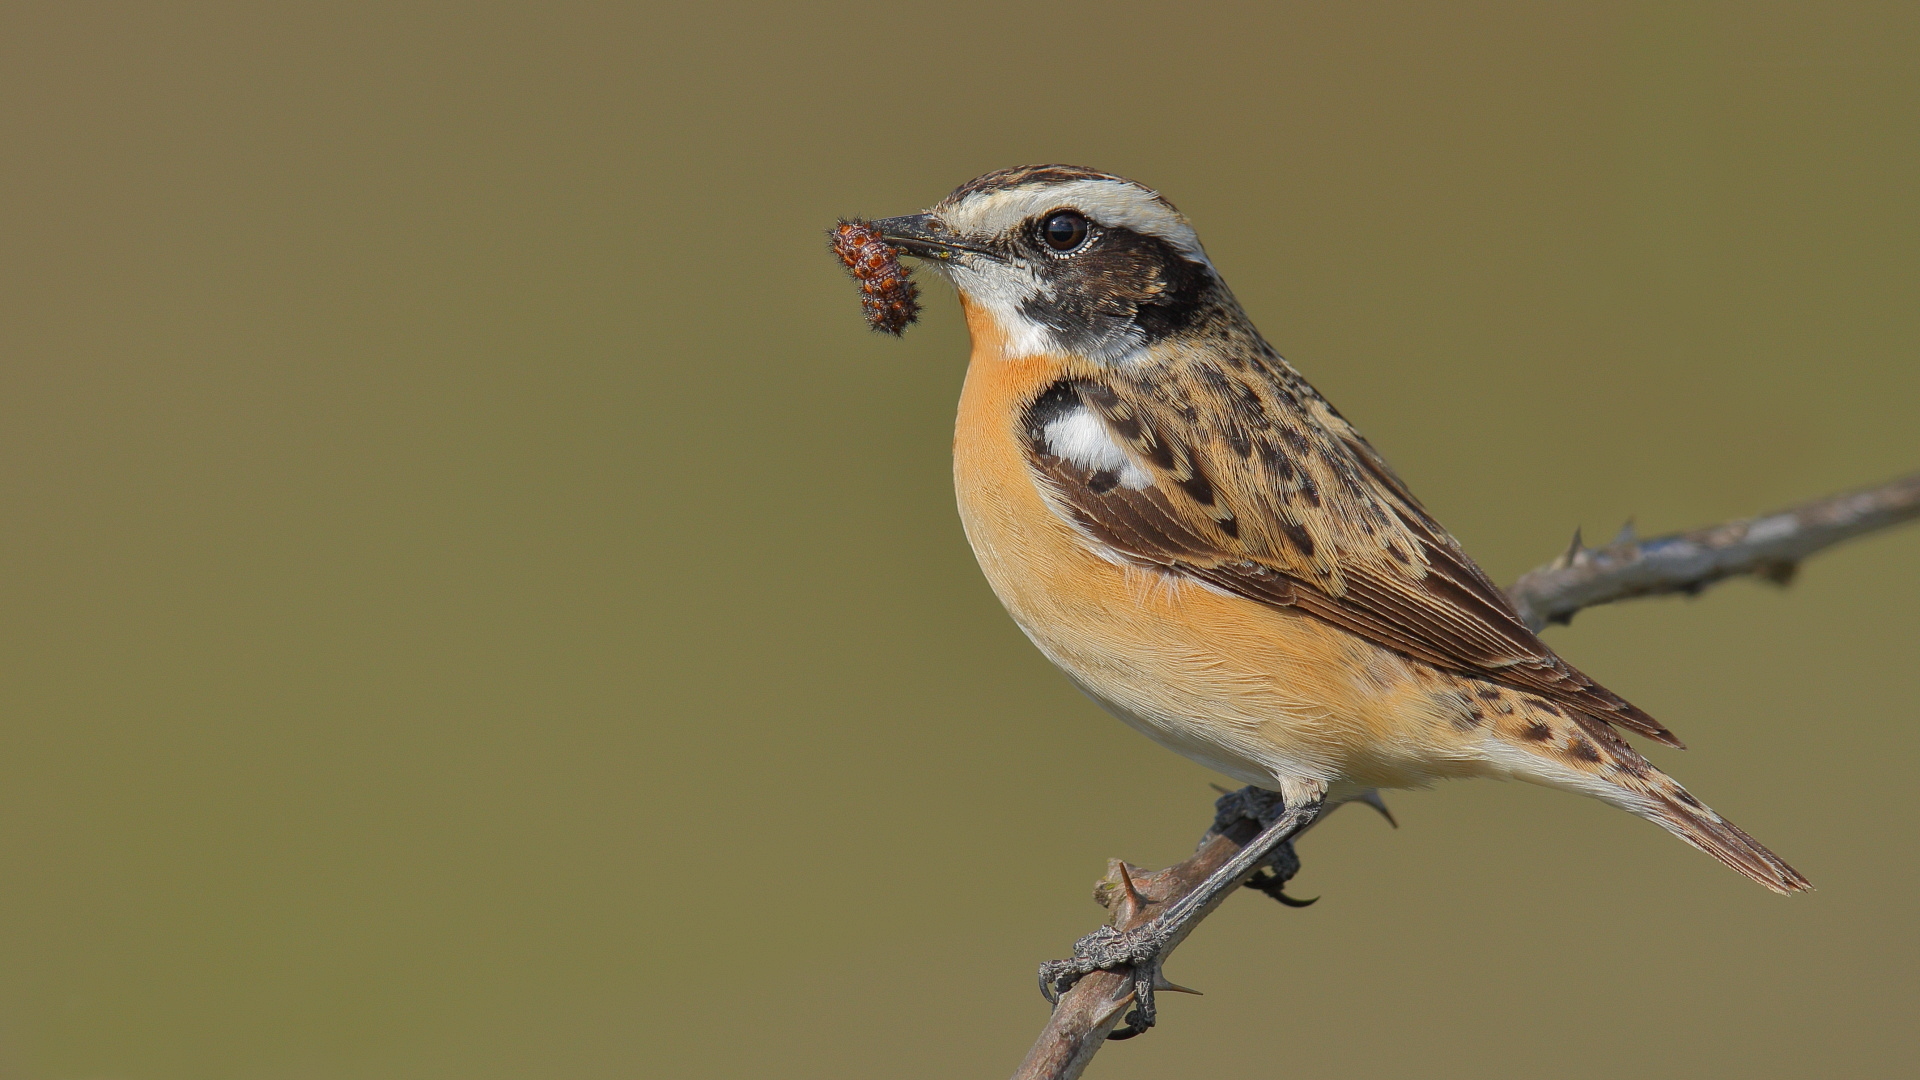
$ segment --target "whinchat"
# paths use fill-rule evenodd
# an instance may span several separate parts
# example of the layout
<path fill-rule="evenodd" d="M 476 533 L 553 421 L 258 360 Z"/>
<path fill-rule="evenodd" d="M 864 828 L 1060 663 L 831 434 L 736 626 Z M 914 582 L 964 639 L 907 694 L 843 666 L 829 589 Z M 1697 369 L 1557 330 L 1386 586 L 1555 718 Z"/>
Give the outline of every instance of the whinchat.
<path fill-rule="evenodd" d="M 1562 660 L 1525 625 L 1506 596 L 1420 503 L 1380 455 L 1256 330 L 1213 265 L 1189 222 L 1166 198 L 1136 182 L 1085 168 L 1049 164 L 996 171 L 967 182 L 926 212 L 872 222 L 886 242 L 956 285 L 973 345 L 953 443 L 955 480 L 965 533 L 992 588 L 1029 639 L 1095 702 L 1157 742 L 1244 783 L 1274 790 L 1308 815 L 1374 791 L 1469 777 L 1512 778 L 1589 795 L 1648 819 L 1767 888 L 1784 893 L 1810 888 L 1809 881 L 1638 754 L 1616 728 L 1679 747 L 1666 726 Z"/>

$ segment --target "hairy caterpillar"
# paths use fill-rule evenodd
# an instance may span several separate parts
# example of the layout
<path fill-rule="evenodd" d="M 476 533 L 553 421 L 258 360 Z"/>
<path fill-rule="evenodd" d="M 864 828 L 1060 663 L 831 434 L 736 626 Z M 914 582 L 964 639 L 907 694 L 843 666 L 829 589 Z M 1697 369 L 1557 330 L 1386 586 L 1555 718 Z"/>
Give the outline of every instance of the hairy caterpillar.
<path fill-rule="evenodd" d="M 892 246 L 885 241 L 879 229 L 863 219 L 845 219 L 829 232 L 832 247 L 860 288 L 864 313 L 873 329 L 899 336 L 919 315 L 918 288 Z"/>

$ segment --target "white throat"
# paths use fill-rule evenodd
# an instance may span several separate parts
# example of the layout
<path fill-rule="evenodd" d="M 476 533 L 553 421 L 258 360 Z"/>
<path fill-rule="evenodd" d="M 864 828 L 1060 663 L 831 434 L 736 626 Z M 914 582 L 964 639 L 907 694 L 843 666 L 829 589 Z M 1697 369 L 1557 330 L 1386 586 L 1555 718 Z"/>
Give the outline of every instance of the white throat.
<path fill-rule="evenodd" d="M 1029 301 L 1051 297 L 1051 289 L 1035 274 L 1026 268 L 1003 264 L 984 267 L 973 266 L 961 260 L 947 262 L 928 261 L 929 268 L 950 280 L 969 302 L 988 312 L 1006 336 L 1006 351 L 1010 358 L 1061 352 L 1054 335 L 1048 328 L 1027 316 L 1023 309 Z"/>

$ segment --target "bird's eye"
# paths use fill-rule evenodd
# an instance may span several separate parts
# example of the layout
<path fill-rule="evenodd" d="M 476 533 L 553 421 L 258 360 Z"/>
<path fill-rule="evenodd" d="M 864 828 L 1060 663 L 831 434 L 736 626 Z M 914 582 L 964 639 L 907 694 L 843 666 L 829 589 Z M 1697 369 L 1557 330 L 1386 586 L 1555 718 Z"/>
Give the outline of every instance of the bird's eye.
<path fill-rule="evenodd" d="M 1056 252 L 1069 252 L 1078 248 L 1086 241 L 1090 228 L 1087 219 L 1075 210 L 1059 210 L 1049 215 L 1041 226 L 1040 233 L 1045 243 Z"/>

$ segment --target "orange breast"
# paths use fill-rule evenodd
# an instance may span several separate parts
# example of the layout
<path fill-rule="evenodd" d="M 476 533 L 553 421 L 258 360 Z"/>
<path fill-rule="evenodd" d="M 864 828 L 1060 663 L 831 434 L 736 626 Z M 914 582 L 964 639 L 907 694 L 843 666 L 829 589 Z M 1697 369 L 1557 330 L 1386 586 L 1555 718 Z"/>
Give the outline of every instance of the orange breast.
<path fill-rule="evenodd" d="M 1021 422 L 1026 406 L 1055 381 L 1074 374 L 1075 364 L 1061 356 L 1008 356 L 1003 333 L 988 313 L 963 299 L 974 345 L 955 430 L 955 481 L 962 521 L 984 574 L 1015 620 L 1046 655 L 1108 709 L 1159 742 L 1246 783 L 1271 783 L 1279 775 L 1376 786 L 1409 786 L 1435 779 L 1434 762 L 1461 755 L 1458 731 L 1431 705 L 1431 674 L 1392 653 L 1311 618 L 1213 591 L 1150 569 L 1121 565 L 1104 557 L 1048 504 L 1028 464 Z"/>

